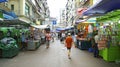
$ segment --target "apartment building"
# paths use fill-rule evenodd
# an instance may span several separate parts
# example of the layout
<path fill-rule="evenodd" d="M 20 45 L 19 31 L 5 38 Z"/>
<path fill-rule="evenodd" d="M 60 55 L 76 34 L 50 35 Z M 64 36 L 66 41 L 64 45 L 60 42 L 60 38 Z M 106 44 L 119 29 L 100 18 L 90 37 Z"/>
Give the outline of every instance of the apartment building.
<path fill-rule="evenodd" d="M 75 0 L 75 6 L 76 12 L 76 16 L 74 20 L 74 24 L 77 20 L 81 20 L 78 18 L 83 18 L 82 13 L 86 10 L 88 10 L 86 9 L 93 5 L 93 1 L 95 0 Z"/>
<path fill-rule="evenodd" d="M 18 17 L 18 18 L 14 20 L 18 20 L 13 22 L 15 22 L 24 23 L 22 22 L 30 24 L 38 25 L 42 24 L 42 20 L 43 22 L 47 16 L 48 18 L 50 13 L 49 11 L 49 7 L 45 4 L 47 4 L 47 0 L 9 0 L 10 1 L 0 4 L 1 5 L 5 6 L 3 7 L 7 7 L 7 8 L 3 8 L 0 6 L 0 8 L 4 9 L 2 10 L 10 11 L 14 12 Z M 34 1 L 34 3 L 32 2 Z"/>
<path fill-rule="evenodd" d="M 75 0 L 68 0 L 66 6 L 66 24 L 67 22 L 68 26 L 70 26 L 74 23 L 73 22 L 75 15 Z"/>

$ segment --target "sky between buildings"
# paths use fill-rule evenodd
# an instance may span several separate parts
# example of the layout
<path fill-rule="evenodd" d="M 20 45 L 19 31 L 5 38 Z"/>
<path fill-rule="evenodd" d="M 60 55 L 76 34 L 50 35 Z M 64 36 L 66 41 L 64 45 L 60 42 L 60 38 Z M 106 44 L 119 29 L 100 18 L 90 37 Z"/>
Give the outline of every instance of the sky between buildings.
<path fill-rule="evenodd" d="M 60 9 L 61 11 L 64 7 L 65 9 L 65 7 L 67 0 L 47 0 L 48 5 L 50 10 L 50 16 L 53 17 L 57 18 L 58 20 L 60 17 Z M 94 0 L 94 4 L 97 3 L 95 2 L 99 0 Z M 34 4 L 34 0 L 32 0 L 33 2 Z"/>
<path fill-rule="evenodd" d="M 57 17 L 58 18 L 60 14 L 60 10 L 64 8 L 65 8 L 66 2 L 68 0 L 48 0 L 48 4 L 50 11 L 50 16 L 53 17 Z"/>

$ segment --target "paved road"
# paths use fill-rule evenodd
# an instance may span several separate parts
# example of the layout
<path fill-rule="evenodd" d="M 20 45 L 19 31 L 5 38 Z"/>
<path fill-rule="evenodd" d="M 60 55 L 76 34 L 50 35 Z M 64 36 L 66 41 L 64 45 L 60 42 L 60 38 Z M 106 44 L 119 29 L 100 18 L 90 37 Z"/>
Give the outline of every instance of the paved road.
<path fill-rule="evenodd" d="M 0 67 L 120 67 L 120 64 L 116 64 L 113 62 L 107 62 L 100 58 L 94 58 L 92 53 L 87 52 L 89 51 L 84 50 L 80 50 L 76 48 L 74 48 L 73 46 L 72 51 L 71 59 L 68 59 L 67 54 L 67 50 L 65 49 L 63 44 L 61 44 L 57 39 L 53 44 L 52 41 L 49 49 L 47 49 L 46 50 L 45 45 L 41 45 L 40 48 L 39 48 L 35 51 L 28 51 L 20 52 L 16 57 L 7 59 L 3 58 L 0 58 Z"/>

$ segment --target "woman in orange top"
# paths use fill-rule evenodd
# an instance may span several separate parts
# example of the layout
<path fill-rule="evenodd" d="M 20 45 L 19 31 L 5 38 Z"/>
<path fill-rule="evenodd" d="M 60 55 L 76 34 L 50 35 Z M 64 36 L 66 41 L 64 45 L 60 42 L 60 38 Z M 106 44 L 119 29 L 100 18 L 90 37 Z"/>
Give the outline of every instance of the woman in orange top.
<path fill-rule="evenodd" d="M 68 35 L 65 40 L 65 46 L 67 47 L 68 53 L 68 58 L 70 59 L 71 48 L 73 43 L 73 41 L 72 37 L 70 33 L 68 33 Z"/>

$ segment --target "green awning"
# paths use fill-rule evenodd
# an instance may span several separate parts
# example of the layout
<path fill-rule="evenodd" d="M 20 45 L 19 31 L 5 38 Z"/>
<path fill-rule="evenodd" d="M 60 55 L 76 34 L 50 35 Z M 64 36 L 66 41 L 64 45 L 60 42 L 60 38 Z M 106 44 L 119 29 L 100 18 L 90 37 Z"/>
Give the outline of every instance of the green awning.
<path fill-rule="evenodd" d="M 120 10 L 114 10 L 116 11 L 112 11 L 108 13 L 103 16 L 101 16 L 97 18 L 97 22 L 101 22 L 112 21 L 116 21 L 120 20 Z"/>

